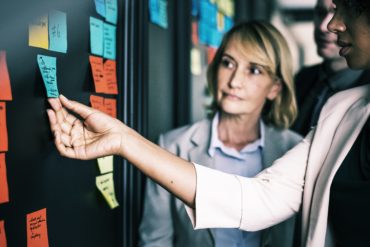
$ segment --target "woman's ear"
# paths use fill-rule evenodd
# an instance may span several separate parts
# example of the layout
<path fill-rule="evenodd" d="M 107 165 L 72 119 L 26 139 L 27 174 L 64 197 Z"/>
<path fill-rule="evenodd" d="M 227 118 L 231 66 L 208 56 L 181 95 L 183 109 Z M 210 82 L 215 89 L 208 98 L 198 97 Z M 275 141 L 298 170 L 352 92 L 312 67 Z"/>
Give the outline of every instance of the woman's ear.
<path fill-rule="evenodd" d="M 272 101 L 273 100 L 279 95 L 282 89 L 282 84 L 281 79 L 275 79 L 268 95 L 267 94 L 267 99 Z"/>

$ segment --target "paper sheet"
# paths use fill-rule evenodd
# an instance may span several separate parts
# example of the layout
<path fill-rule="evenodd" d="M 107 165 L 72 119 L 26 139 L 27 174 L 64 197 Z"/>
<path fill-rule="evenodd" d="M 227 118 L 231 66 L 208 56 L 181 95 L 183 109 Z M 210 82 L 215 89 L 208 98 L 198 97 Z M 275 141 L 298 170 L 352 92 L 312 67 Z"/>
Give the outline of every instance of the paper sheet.
<path fill-rule="evenodd" d="M 4 152 L 8 151 L 8 135 L 7 127 L 6 108 L 6 103 L 4 102 L 0 102 L 0 152 Z"/>
<path fill-rule="evenodd" d="M 100 16 L 105 17 L 106 15 L 105 5 L 105 1 L 103 0 L 95 0 L 95 5 L 96 11 Z"/>
<path fill-rule="evenodd" d="M 93 17 L 90 17 L 90 45 L 91 53 L 96 55 L 103 56 L 103 21 L 100 20 Z"/>
<path fill-rule="evenodd" d="M 117 17 L 118 13 L 117 4 L 117 0 L 105 0 L 105 5 L 106 21 L 115 24 L 117 24 Z"/>
<path fill-rule="evenodd" d="M 3 247 L 7 247 L 6 233 L 5 230 L 4 222 L 2 219 L 0 222 L 0 246 Z"/>
<path fill-rule="evenodd" d="M 48 25 L 48 17 L 47 15 L 39 18 L 29 25 L 29 46 L 37 47 L 47 49 L 49 48 Z"/>
<path fill-rule="evenodd" d="M 5 157 L 5 153 L 0 153 L 0 204 L 9 202 L 9 195 L 7 177 L 6 162 Z"/>
<path fill-rule="evenodd" d="M 66 13 L 59 11 L 54 10 L 49 12 L 49 49 L 53 51 L 65 53 L 67 52 L 67 18 Z"/>
<path fill-rule="evenodd" d="M 113 155 L 109 156 L 103 157 L 97 159 L 100 172 L 102 174 L 110 172 L 113 172 Z"/>
<path fill-rule="evenodd" d="M 103 23 L 103 43 L 104 49 L 103 53 L 104 58 L 114 60 L 116 59 L 116 27 L 107 23 Z"/>
<path fill-rule="evenodd" d="M 45 208 L 35 212 L 27 214 L 27 247 L 48 247 L 49 245 L 48 240 L 47 219 L 46 212 L 46 208 Z"/>
<path fill-rule="evenodd" d="M 57 84 L 57 76 L 56 78 L 57 73 L 56 62 L 56 57 L 45 56 L 43 55 L 37 55 L 37 59 L 39 67 L 46 89 L 47 93 L 47 97 L 51 98 L 55 98 L 59 96 L 59 94 Z"/>
<path fill-rule="evenodd" d="M 8 101 L 12 100 L 12 95 L 10 79 L 8 71 L 7 63 L 6 58 L 6 52 L 4 51 L 0 51 L 0 100 Z"/>
<path fill-rule="evenodd" d="M 115 208 L 119 206 L 118 202 L 116 198 L 114 188 L 113 173 L 106 173 L 108 174 L 101 175 L 96 177 L 96 185 L 97 187 L 104 197 L 111 209 Z"/>
<path fill-rule="evenodd" d="M 116 74 L 116 61 L 112 60 L 106 60 L 104 63 L 104 77 L 106 81 L 106 89 L 105 93 L 110 94 L 118 94 L 117 78 Z"/>

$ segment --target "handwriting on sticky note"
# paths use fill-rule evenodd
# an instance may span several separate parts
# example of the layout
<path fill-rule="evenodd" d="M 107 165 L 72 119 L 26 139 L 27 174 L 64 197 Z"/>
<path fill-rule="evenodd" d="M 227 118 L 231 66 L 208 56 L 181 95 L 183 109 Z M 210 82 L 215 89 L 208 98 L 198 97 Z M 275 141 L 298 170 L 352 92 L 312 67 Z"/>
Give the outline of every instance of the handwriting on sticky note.
<path fill-rule="evenodd" d="M 106 98 L 100 96 L 92 95 L 90 97 L 90 101 L 91 105 L 93 108 L 103 112 L 115 118 L 117 117 L 116 103 L 116 99 Z"/>
<path fill-rule="evenodd" d="M 106 113 L 114 118 L 118 117 L 117 116 L 116 103 L 116 99 L 109 98 L 105 98 L 104 101 L 105 113 Z"/>
<path fill-rule="evenodd" d="M 37 47 L 47 49 L 49 48 L 48 25 L 48 16 L 46 15 L 47 16 L 42 16 L 33 22 L 29 25 L 29 46 Z"/>
<path fill-rule="evenodd" d="M 96 177 L 96 185 L 99 190 L 103 195 L 104 197 L 111 209 L 115 208 L 119 206 L 118 202 L 116 198 L 114 188 L 113 173 L 110 173 L 102 175 Z"/>
<path fill-rule="evenodd" d="M 9 202 L 9 195 L 8 188 L 7 175 L 6 166 L 5 153 L 0 153 L 0 204 L 3 203 Z"/>
<path fill-rule="evenodd" d="M 103 21 L 95 18 L 94 17 L 90 17 L 90 45 L 91 53 L 96 55 L 103 56 Z"/>
<path fill-rule="evenodd" d="M 116 61 L 112 60 L 106 60 L 104 63 L 104 72 L 106 83 L 106 92 L 104 93 L 111 94 L 118 94 L 117 80 L 116 71 Z"/>
<path fill-rule="evenodd" d="M 117 0 L 105 0 L 105 7 L 106 21 L 115 24 L 117 24 L 117 12 L 118 14 L 117 5 Z"/>
<path fill-rule="evenodd" d="M 103 43 L 104 49 L 103 54 L 104 58 L 115 60 L 116 56 L 116 27 L 107 23 L 103 23 Z"/>
<path fill-rule="evenodd" d="M 57 78 L 56 57 L 52 57 L 43 55 L 37 55 L 37 59 L 39 68 L 46 88 L 47 93 L 47 97 L 51 98 L 55 98 L 59 96 L 59 94 L 57 84 Z"/>
<path fill-rule="evenodd" d="M 27 247 L 47 247 L 49 246 L 48 241 L 47 220 L 46 213 L 46 208 L 45 208 L 35 212 L 27 214 Z"/>
<path fill-rule="evenodd" d="M 6 103 L 4 102 L 0 102 L 0 152 L 4 152 L 8 151 L 8 134 L 7 128 L 6 109 Z"/>
<path fill-rule="evenodd" d="M 61 52 L 66 53 L 67 51 L 67 18 L 65 13 L 60 11 L 57 11 L 53 10 L 55 11 L 50 11 L 49 16 L 49 49 L 53 51 Z"/>
<path fill-rule="evenodd" d="M 102 174 L 110 172 L 113 172 L 113 155 L 112 155 L 110 156 L 109 156 L 98 158 L 98 164 L 101 175 Z"/>
<path fill-rule="evenodd" d="M 4 51 L 0 51 L 0 100 L 12 100 L 12 94 L 10 81 L 7 64 L 6 59 L 6 52 Z"/>
<path fill-rule="evenodd" d="M 95 92 L 100 93 L 104 93 L 107 91 L 107 87 L 105 77 L 103 61 L 103 58 L 89 55 L 89 59 L 92 72 L 95 88 Z"/>
<path fill-rule="evenodd" d="M 5 230 L 4 222 L 2 219 L 0 222 L 0 246 L 3 247 L 7 247 L 6 233 Z"/>

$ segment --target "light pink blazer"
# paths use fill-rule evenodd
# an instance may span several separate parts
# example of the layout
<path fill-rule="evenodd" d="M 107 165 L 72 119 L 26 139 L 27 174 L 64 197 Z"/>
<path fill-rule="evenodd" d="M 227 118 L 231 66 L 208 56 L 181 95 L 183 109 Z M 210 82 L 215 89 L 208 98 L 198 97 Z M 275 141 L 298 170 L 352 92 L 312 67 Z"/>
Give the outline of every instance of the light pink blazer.
<path fill-rule="evenodd" d="M 197 175 L 196 210 L 187 209 L 195 229 L 219 227 L 236 227 L 250 231 L 266 228 L 278 223 L 290 217 L 297 212 L 302 204 L 302 246 L 314 247 L 333 246 L 334 241 L 330 232 L 330 225 L 328 221 L 328 211 L 330 187 L 334 176 L 363 127 L 370 113 L 370 86 L 366 85 L 338 93 L 328 100 L 322 111 L 317 127 L 310 132 L 304 140 L 278 160 L 270 167 L 263 171 L 254 178 L 246 178 L 222 173 L 199 165 L 195 165 Z"/>

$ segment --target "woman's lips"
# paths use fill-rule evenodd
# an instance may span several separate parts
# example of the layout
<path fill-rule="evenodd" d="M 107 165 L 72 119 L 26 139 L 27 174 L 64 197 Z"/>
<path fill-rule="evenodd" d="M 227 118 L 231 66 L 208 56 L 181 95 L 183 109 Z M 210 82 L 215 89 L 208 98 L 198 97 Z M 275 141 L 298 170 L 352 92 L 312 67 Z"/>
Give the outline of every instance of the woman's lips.
<path fill-rule="evenodd" d="M 224 93 L 224 96 L 229 99 L 234 100 L 241 100 L 241 98 L 236 95 L 227 93 Z"/>

